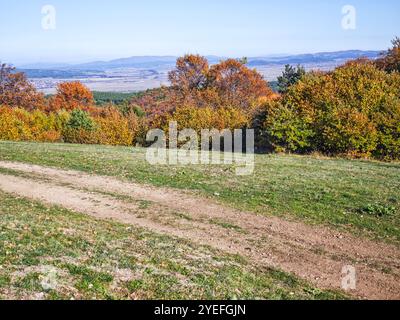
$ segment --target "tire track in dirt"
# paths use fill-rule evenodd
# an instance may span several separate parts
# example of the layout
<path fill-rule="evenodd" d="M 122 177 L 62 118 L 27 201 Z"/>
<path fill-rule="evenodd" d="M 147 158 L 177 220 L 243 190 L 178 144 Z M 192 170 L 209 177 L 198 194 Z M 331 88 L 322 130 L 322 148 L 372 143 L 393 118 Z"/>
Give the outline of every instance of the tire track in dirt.
<path fill-rule="evenodd" d="M 358 278 L 357 289 L 352 293 L 359 298 L 393 299 L 400 298 L 400 250 L 395 246 L 358 238 L 322 227 L 313 227 L 297 222 L 291 222 L 275 217 L 263 217 L 250 213 L 240 212 L 220 205 L 210 200 L 175 190 L 145 186 L 119 180 L 114 178 L 89 175 L 81 172 L 61 170 L 19 163 L 0 162 L 0 167 L 40 176 L 51 181 L 46 182 L 0 174 L 0 189 L 10 193 L 61 206 L 99 218 L 116 220 L 128 224 L 132 224 L 158 232 L 184 238 L 200 244 L 207 245 L 234 254 L 241 254 L 260 265 L 278 268 L 304 278 L 320 288 L 340 289 L 342 277 L 341 271 L 344 265 L 351 265 L 356 268 Z M 129 196 L 135 199 L 153 201 L 155 205 L 148 209 L 144 218 L 134 214 L 144 212 L 137 204 L 109 196 L 99 195 L 96 191 L 106 192 Z M 172 209 L 187 214 L 192 220 L 188 221 L 175 216 L 176 223 L 170 224 L 158 219 L 158 215 L 170 215 Z M 210 224 L 210 219 L 217 219 L 240 227 L 245 233 Z M 74 188 L 89 188 L 91 192 L 78 190 Z M 381 269 L 388 269 L 391 273 L 383 273 Z"/>

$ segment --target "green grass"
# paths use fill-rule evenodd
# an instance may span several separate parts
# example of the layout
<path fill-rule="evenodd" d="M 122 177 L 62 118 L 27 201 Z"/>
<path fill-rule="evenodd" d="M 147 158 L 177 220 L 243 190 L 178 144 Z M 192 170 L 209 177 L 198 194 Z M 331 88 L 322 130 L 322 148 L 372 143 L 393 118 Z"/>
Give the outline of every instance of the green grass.
<path fill-rule="evenodd" d="M 141 183 L 191 190 L 224 203 L 233 207 L 264 215 L 275 215 L 304 221 L 314 224 L 324 224 L 349 231 L 359 235 L 381 239 L 391 242 L 400 243 L 400 164 L 371 161 L 320 158 L 309 156 L 271 155 L 257 155 L 254 175 L 237 177 L 234 166 L 152 166 L 145 161 L 145 149 L 120 147 L 94 146 L 0 142 L 0 160 L 20 161 L 24 162 L 85 171 L 91 173 L 113 176 Z"/>
<path fill-rule="evenodd" d="M 292 276 L 277 270 L 254 267 L 241 257 L 228 255 L 204 246 L 197 246 L 189 242 L 166 236 L 161 236 L 145 230 L 109 221 L 99 220 L 58 207 L 50 206 L 5 194 L 0 191 L 0 299 L 203 299 L 341 299 L 346 297 L 339 293 L 319 290 Z"/>

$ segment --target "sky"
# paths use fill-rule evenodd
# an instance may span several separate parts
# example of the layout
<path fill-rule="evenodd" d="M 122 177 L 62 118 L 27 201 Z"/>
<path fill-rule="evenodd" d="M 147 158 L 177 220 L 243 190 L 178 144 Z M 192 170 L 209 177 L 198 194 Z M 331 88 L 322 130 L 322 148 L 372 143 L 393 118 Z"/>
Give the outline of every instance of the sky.
<path fill-rule="evenodd" d="M 357 49 L 364 50 L 383 50 L 390 46 L 390 42 L 396 35 L 400 36 L 400 1 L 395 0 L 214 0 L 30 0 L 0 0 L 1 17 L 0 22 L 0 61 L 16 64 L 43 62 L 48 63 L 64 62 L 74 63 L 144 55 L 182 55 L 186 53 L 194 53 L 232 57 L 249 57 L 284 54 L 293 54 Z M 345 5 L 352 5 L 355 10 L 355 21 L 348 13 L 343 14 L 342 10 Z M 51 15 L 49 20 L 49 12 L 41 13 L 44 5 L 51 5 L 55 10 L 55 16 Z M 343 28 L 342 21 L 350 18 L 352 28 Z"/>

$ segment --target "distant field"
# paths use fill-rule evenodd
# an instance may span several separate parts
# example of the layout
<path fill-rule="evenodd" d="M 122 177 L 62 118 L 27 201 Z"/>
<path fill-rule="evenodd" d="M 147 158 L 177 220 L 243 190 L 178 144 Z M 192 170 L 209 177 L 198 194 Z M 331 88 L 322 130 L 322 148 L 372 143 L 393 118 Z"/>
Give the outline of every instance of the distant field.
<path fill-rule="evenodd" d="M 318 158 L 309 156 L 269 155 L 257 155 L 255 173 L 250 176 L 237 177 L 233 166 L 151 166 L 145 160 L 145 150 L 134 148 L 56 144 L 45 144 L 0 142 L 0 160 L 19 161 L 62 168 L 68 168 L 105 175 L 114 176 L 125 179 L 158 186 L 165 186 L 190 190 L 215 199 L 230 206 L 263 215 L 277 215 L 314 224 L 323 224 L 350 231 L 355 234 L 396 243 L 400 242 L 400 164 L 350 160 Z"/>

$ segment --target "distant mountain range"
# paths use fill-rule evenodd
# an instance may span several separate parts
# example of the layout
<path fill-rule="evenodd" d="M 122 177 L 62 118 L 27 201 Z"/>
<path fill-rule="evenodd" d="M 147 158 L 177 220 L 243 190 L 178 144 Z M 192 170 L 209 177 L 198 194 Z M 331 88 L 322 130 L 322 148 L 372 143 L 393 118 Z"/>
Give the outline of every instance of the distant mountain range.
<path fill-rule="evenodd" d="M 175 65 L 177 57 L 173 56 L 133 56 L 135 57 L 124 58 L 108 61 L 97 61 L 81 64 L 47 64 L 43 63 L 24 65 L 18 69 L 24 69 L 68 71 L 74 70 L 87 71 L 104 71 L 114 69 L 126 68 L 149 69 L 167 68 Z M 317 63 L 338 62 L 363 57 L 374 59 L 379 55 L 380 51 L 371 51 L 351 50 L 349 51 L 327 52 L 274 57 L 252 57 L 248 58 L 248 65 L 254 67 L 272 65 L 295 64 L 308 64 Z M 227 57 L 212 56 L 206 56 L 211 65 L 223 60 Z"/>
<path fill-rule="evenodd" d="M 311 54 L 304 54 L 288 56 L 281 57 L 259 58 L 250 58 L 248 65 L 251 66 L 255 66 L 277 64 L 281 65 L 284 64 L 311 64 L 333 62 L 337 62 L 346 61 L 359 58 L 364 57 L 371 59 L 377 58 L 381 51 L 371 51 L 351 50 L 349 51 L 327 52 Z"/>
<path fill-rule="evenodd" d="M 123 58 L 107 61 L 96 61 L 80 64 L 65 64 L 61 63 L 57 64 L 34 63 L 20 66 L 18 69 L 25 70 L 61 70 L 65 71 L 70 70 L 93 71 L 101 71 L 124 68 L 134 68 L 147 69 L 174 66 L 178 57 L 174 56 L 132 56 L 134 57 Z M 225 59 L 224 57 L 212 56 L 207 56 L 207 58 L 211 64 L 217 63 L 221 60 Z"/>

